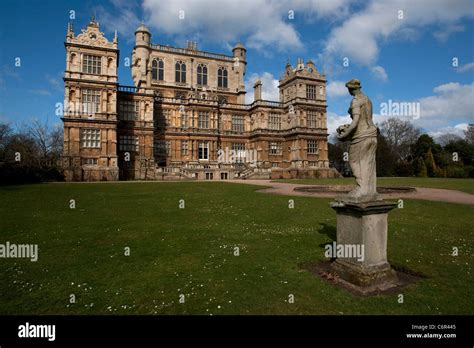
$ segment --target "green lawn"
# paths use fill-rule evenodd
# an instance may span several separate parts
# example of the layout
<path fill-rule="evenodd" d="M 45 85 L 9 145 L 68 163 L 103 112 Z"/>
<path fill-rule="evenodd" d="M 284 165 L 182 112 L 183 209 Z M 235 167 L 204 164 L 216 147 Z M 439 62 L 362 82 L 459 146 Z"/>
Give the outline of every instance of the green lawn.
<path fill-rule="evenodd" d="M 295 209 L 288 209 L 288 197 L 255 192 L 259 187 L 226 183 L 185 182 L 171 183 L 48 184 L 0 188 L 0 243 L 39 243 L 40 252 L 37 263 L 24 259 L 0 259 L 0 314 L 315 314 L 472 314 L 474 309 L 472 256 L 474 241 L 474 206 L 412 200 L 406 200 L 404 208 L 389 213 L 389 258 L 391 263 L 427 275 L 425 279 L 404 289 L 404 304 L 398 303 L 396 294 L 371 297 L 359 297 L 337 288 L 298 267 L 301 262 L 324 260 L 324 244 L 335 239 L 336 213 L 328 207 L 330 200 L 295 196 Z M 453 245 L 459 248 L 459 257 L 450 256 Z M 69 209 L 69 199 L 76 199 L 76 209 Z M 76 304 L 68 304 L 70 294 L 76 294 Z M 185 209 L 178 209 L 179 199 L 185 199 Z M 289 294 L 295 295 L 295 304 L 287 303 Z M 131 247 L 131 256 L 124 256 L 124 247 Z M 240 248 L 240 257 L 233 254 L 235 245 Z M 185 304 L 179 303 L 179 294 L 185 294 Z"/>
<path fill-rule="evenodd" d="M 407 177 L 377 177 L 377 186 L 400 186 L 423 187 L 433 188 L 448 189 L 463 191 L 469 193 L 474 194 L 474 179 L 439 178 L 429 178 Z M 338 178 L 336 179 L 290 179 L 274 180 L 278 182 L 285 182 L 297 184 L 314 185 L 348 184 L 346 185 L 355 184 L 355 178 Z"/>

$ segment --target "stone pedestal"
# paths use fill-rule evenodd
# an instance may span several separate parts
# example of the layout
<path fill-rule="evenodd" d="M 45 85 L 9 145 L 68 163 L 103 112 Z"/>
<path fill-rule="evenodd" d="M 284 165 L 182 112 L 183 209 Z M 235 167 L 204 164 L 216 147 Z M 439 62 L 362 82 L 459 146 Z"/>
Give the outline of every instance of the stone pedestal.
<path fill-rule="evenodd" d="M 339 257 L 330 265 L 339 277 L 340 281 L 357 292 L 363 294 L 368 294 L 386 290 L 397 285 L 397 278 L 396 273 L 391 267 L 387 260 L 387 222 L 388 212 L 396 207 L 396 203 L 391 203 L 380 200 L 365 202 L 337 201 L 331 203 L 331 207 L 336 210 L 337 218 L 337 245 L 348 246 L 363 246 L 364 253 L 363 258 L 357 257 Z"/>

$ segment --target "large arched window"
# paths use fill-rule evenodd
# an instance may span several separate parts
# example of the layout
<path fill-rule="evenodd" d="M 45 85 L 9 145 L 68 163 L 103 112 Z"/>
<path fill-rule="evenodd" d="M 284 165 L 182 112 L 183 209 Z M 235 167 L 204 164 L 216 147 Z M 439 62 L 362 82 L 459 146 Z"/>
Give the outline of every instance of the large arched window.
<path fill-rule="evenodd" d="M 228 86 L 228 73 L 226 68 L 224 67 L 219 67 L 218 70 L 218 87 L 227 88 Z"/>
<path fill-rule="evenodd" d="M 186 83 L 186 65 L 185 63 L 181 61 L 177 61 L 175 65 L 175 81 L 179 83 Z"/>
<path fill-rule="evenodd" d="M 207 84 L 207 66 L 203 64 L 199 64 L 197 67 L 197 84 L 201 86 L 206 86 Z"/>
<path fill-rule="evenodd" d="M 152 79 L 155 80 L 163 81 L 164 79 L 164 64 L 162 59 L 154 59 L 152 62 Z"/>

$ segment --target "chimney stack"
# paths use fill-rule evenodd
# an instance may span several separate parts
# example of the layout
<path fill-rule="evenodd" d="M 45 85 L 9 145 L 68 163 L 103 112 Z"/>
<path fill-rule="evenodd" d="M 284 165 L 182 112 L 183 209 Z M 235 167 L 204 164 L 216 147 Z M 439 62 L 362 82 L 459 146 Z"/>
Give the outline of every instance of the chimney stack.
<path fill-rule="evenodd" d="M 303 58 L 298 58 L 297 69 L 298 70 L 303 70 L 304 68 L 304 62 Z"/>
<path fill-rule="evenodd" d="M 262 100 L 262 83 L 260 79 L 259 79 L 255 82 L 254 87 L 254 101 L 261 100 Z"/>

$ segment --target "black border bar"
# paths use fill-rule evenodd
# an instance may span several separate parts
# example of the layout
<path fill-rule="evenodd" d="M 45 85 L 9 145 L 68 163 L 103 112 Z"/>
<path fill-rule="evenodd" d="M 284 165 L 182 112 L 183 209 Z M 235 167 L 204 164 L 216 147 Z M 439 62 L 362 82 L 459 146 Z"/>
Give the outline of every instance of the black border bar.
<path fill-rule="evenodd" d="M 116 345 L 125 344 L 227 344 L 231 343 L 246 344 L 335 344 L 407 344 L 419 346 L 445 345 L 450 346 L 462 344 L 472 348 L 474 341 L 473 316 L 0 316 L 0 347 L 5 348 L 18 345 L 52 346 L 60 344 L 112 344 Z M 51 342 L 46 338 L 18 338 L 19 326 L 26 323 L 40 325 L 55 325 L 55 341 Z M 427 333 L 456 334 L 456 338 L 407 338 L 408 333 Z M 412 325 L 432 327 L 421 331 Z"/>

